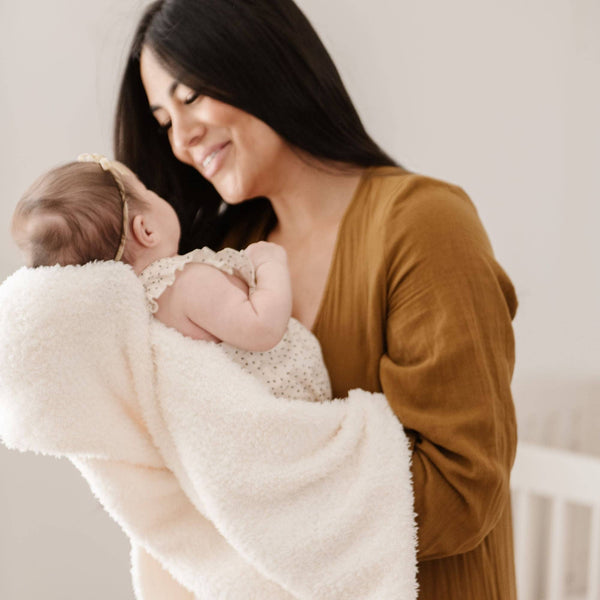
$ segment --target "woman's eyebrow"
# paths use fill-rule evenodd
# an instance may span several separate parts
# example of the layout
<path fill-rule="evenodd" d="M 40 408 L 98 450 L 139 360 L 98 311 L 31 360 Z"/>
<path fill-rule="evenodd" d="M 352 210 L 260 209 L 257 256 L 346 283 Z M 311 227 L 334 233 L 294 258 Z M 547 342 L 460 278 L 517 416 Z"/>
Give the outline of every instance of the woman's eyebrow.
<path fill-rule="evenodd" d="M 169 97 L 173 97 L 177 88 L 181 83 L 180 81 L 176 80 L 169 86 L 168 93 Z M 153 113 L 161 108 L 163 108 L 159 105 L 150 105 L 150 109 L 152 113 Z"/>

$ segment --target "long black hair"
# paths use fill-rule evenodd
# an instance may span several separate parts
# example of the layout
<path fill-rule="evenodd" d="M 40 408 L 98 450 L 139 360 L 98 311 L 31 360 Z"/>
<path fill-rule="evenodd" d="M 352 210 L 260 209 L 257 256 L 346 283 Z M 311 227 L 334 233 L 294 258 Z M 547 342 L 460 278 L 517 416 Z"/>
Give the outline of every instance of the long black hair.
<path fill-rule="evenodd" d="M 241 243 L 260 224 L 267 228 L 274 225 L 276 216 L 265 197 L 249 200 L 234 206 L 226 206 L 212 185 L 193 168 L 178 161 L 172 153 L 167 136 L 161 134 L 150 111 L 140 75 L 140 54 L 143 46 L 147 46 L 175 79 L 201 94 L 210 96 L 248 112 L 266 123 L 291 145 L 322 163 L 353 168 L 396 164 L 367 134 L 329 55 L 310 23 L 292 0 L 157 0 L 148 6 L 135 32 L 118 99 L 115 128 L 115 157 L 129 166 L 147 186 L 172 202 L 182 221 L 182 252 L 204 244 L 218 246 L 229 229 L 236 229 Z"/>

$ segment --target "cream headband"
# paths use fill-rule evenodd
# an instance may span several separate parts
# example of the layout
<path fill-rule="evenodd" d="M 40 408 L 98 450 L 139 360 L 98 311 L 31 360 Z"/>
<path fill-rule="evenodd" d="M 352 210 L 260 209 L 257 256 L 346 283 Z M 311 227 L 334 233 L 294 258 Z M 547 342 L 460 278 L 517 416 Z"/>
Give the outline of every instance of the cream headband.
<path fill-rule="evenodd" d="M 105 171 L 109 172 L 112 176 L 118 188 L 122 201 L 123 208 L 122 211 L 123 216 L 122 225 L 122 230 L 120 243 L 114 258 L 115 261 L 121 261 L 124 252 L 127 236 L 127 231 L 129 226 L 128 207 L 125 191 L 119 171 L 118 164 L 112 161 L 103 155 L 92 153 L 85 153 L 78 156 L 77 162 L 92 162 L 96 163 Z"/>

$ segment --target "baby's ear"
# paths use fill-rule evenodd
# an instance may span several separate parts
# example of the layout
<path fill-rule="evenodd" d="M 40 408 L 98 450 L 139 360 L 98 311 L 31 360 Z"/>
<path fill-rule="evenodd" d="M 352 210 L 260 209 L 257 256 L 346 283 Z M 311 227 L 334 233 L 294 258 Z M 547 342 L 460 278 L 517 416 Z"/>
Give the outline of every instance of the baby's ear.
<path fill-rule="evenodd" d="M 150 221 L 142 212 L 133 217 L 131 224 L 132 236 L 141 246 L 149 248 L 155 246 L 159 241 L 157 232 L 154 229 Z"/>

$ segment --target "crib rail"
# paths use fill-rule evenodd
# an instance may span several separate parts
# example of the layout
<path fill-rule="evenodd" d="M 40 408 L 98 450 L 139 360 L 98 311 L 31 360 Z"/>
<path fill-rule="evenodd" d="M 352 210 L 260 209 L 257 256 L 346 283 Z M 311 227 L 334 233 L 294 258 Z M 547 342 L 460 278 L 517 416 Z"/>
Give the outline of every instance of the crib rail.
<path fill-rule="evenodd" d="M 600 600 L 600 459 L 585 455 L 562 450 L 553 449 L 522 442 L 519 446 L 511 480 L 513 498 L 514 528 L 518 594 L 519 600 L 565 600 L 565 539 L 569 524 L 567 508 L 570 504 L 588 507 L 590 511 L 589 546 L 587 572 L 587 583 L 585 592 L 576 598 L 583 600 Z M 545 596 L 541 596 L 539 590 L 534 589 L 535 569 L 532 527 L 534 512 L 534 501 L 536 497 L 545 499 L 551 504 L 546 525 L 549 529 L 547 559 L 544 570 L 545 576 Z"/>

